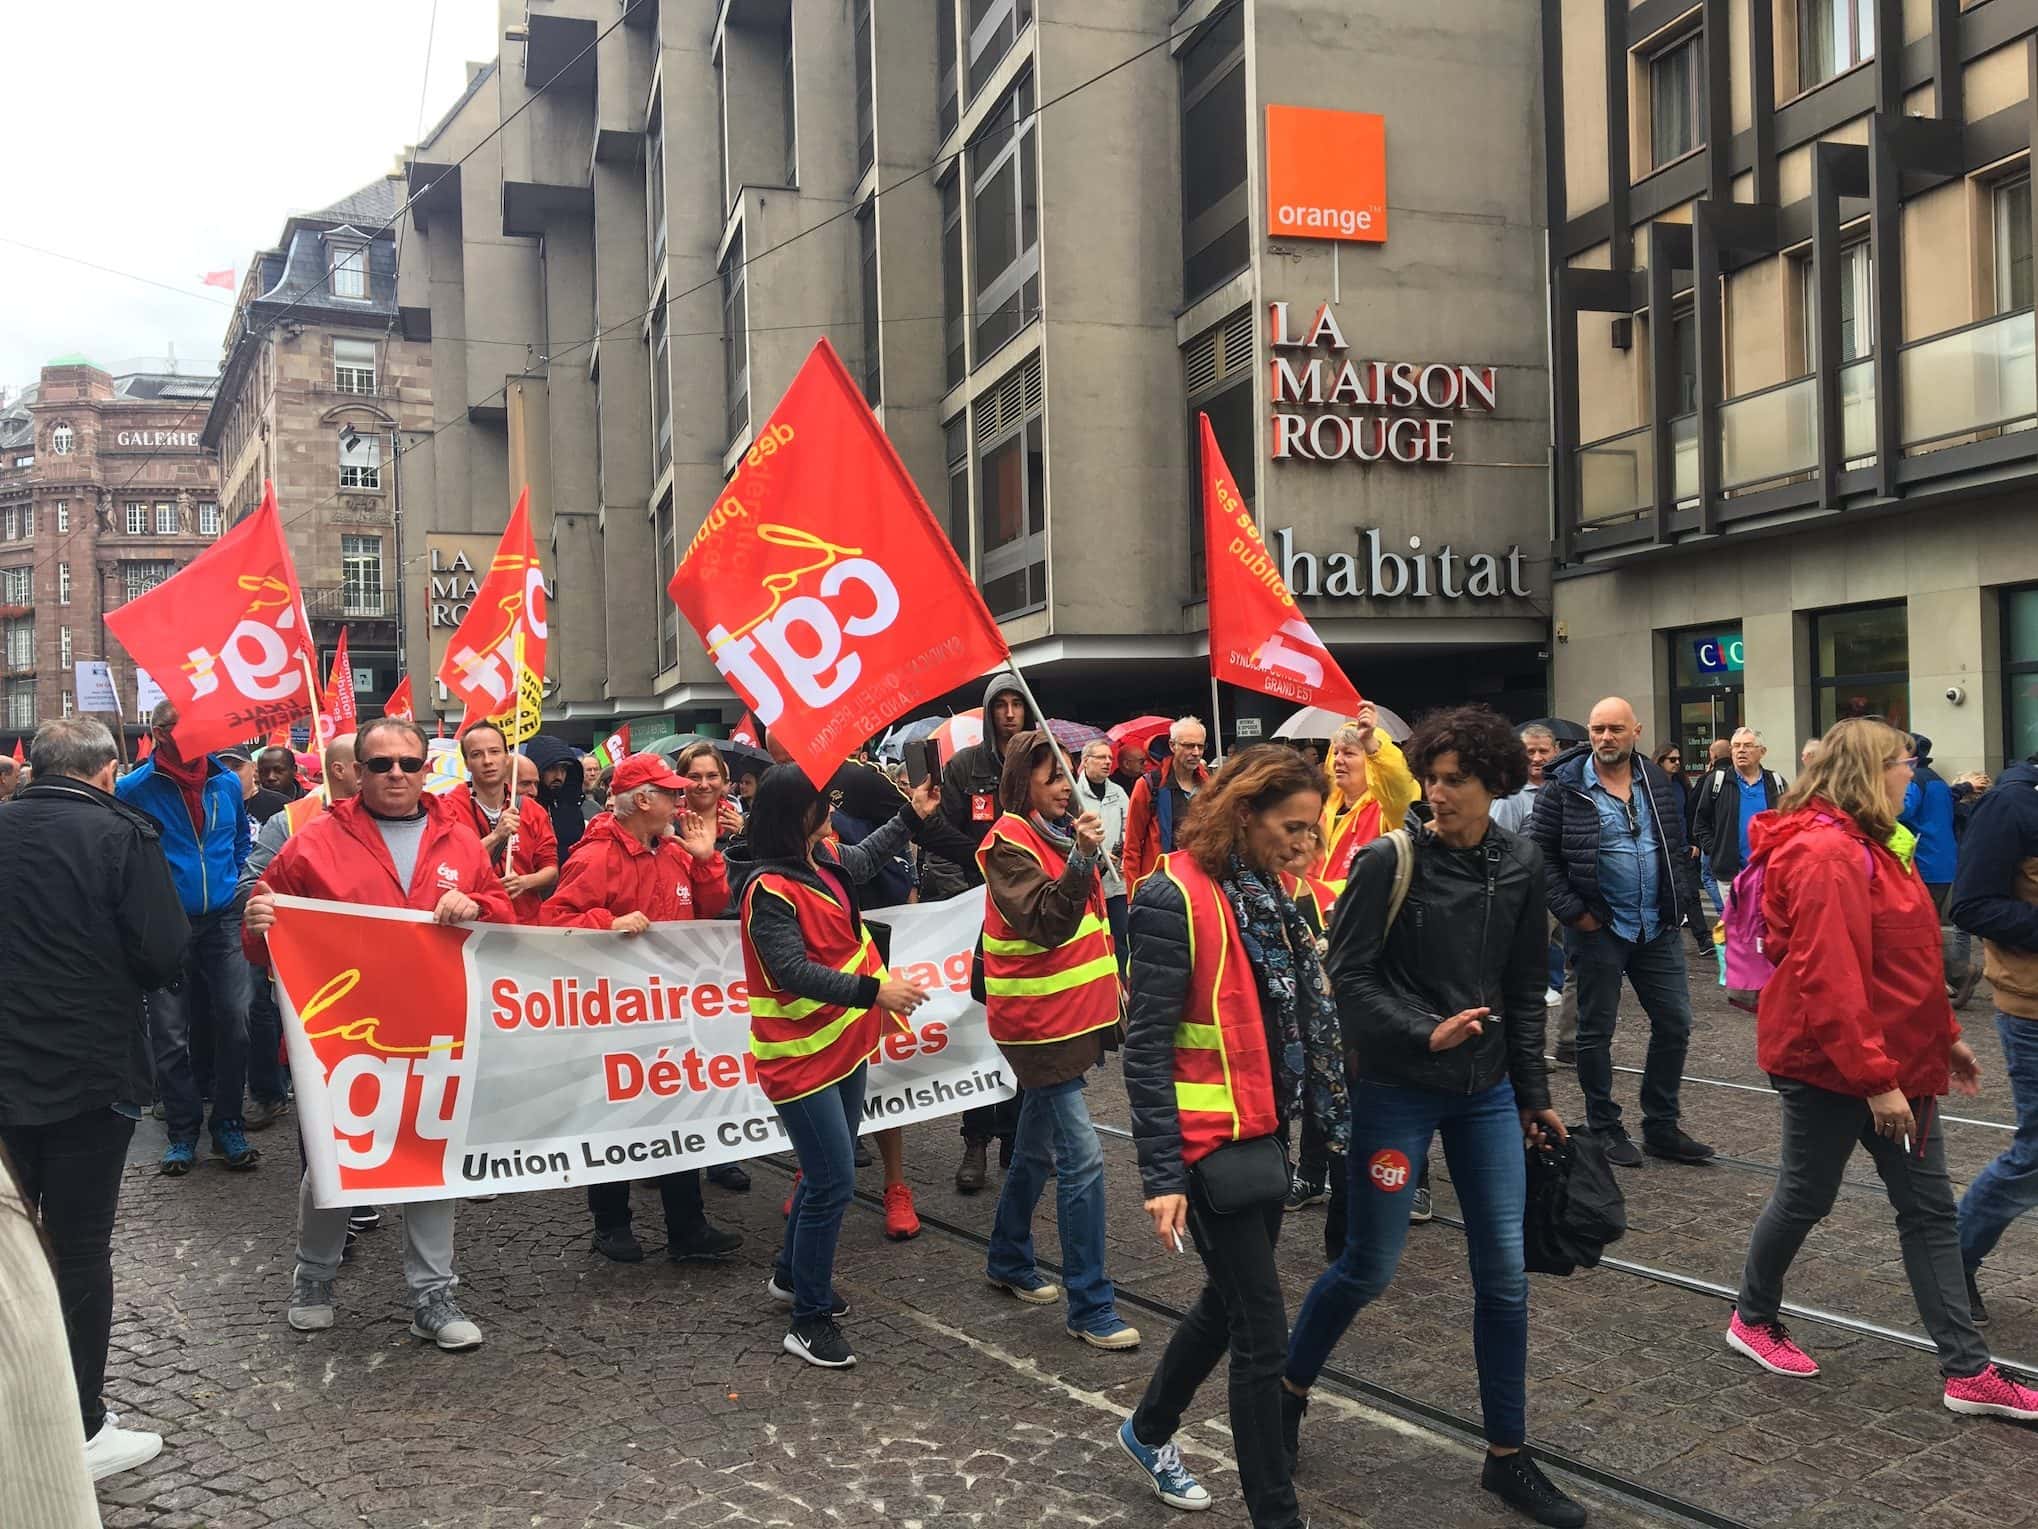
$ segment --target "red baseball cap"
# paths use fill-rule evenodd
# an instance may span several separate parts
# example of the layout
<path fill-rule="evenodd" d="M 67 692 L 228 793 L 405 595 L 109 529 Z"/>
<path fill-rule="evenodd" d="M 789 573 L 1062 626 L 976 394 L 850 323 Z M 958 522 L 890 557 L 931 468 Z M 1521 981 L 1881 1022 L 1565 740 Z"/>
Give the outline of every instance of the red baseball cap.
<path fill-rule="evenodd" d="M 647 786 L 675 792 L 685 792 L 688 783 L 675 774 L 668 759 L 656 753 L 637 753 L 627 757 L 615 767 L 610 788 L 612 795 L 620 796 Z"/>

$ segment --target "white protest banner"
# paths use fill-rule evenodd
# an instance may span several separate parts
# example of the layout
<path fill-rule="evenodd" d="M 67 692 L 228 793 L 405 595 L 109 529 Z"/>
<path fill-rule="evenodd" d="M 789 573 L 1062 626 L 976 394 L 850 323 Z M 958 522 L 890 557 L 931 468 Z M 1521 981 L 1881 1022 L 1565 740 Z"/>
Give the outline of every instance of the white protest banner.
<path fill-rule="evenodd" d="M 314 1194 L 319 1205 L 387 1203 L 580 1185 L 705 1166 L 786 1149 L 788 1140 L 756 1081 L 748 1044 L 747 992 L 736 923 L 711 921 L 657 925 L 641 936 L 486 924 L 437 926 L 424 914 L 282 897 L 268 939 Z M 873 913 L 891 927 L 890 971 L 932 989 L 906 1032 L 890 1019 L 867 1085 L 863 1130 L 912 1124 L 1012 1096 L 1010 1073 L 968 991 L 971 954 L 981 927 L 983 894 L 976 890 L 949 900 Z"/>
<path fill-rule="evenodd" d="M 76 710 L 82 713 L 121 713 L 109 661 L 79 659 L 74 666 Z"/>
<path fill-rule="evenodd" d="M 137 700 L 136 716 L 146 719 L 155 706 L 167 698 L 165 693 L 146 670 L 138 666 L 136 670 Z"/>

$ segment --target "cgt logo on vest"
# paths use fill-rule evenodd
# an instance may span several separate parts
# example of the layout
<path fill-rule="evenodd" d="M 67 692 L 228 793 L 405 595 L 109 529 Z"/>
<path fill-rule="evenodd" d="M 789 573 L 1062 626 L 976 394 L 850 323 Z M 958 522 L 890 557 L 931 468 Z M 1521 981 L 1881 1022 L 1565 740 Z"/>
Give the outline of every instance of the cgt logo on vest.
<path fill-rule="evenodd" d="M 1393 1149 L 1381 1149 L 1368 1162 L 1368 1177 L 1376 1189 L 1389 1194 L 1398 1192 L 1411 1182 L 1410 1160 L 1400 1151 Z"/>

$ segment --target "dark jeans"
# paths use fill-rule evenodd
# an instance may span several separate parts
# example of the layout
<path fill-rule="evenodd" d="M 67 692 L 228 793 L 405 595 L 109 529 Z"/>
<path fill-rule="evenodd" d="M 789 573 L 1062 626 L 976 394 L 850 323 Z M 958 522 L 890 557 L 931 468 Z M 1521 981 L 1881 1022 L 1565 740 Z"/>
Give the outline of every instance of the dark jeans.
<path fill-rule="evenodd" d="M 1173 1438 L 1199 1386 L 1229 1353 L 1229 1418 L 1245 1502 L 1254 1529 L 1289 1529 L 1302 1524 L 1281 1434 L 1280 1378 L 1287 1347 L 1287 1318 L 1274 1250 L 1284 1215 L 1279 1201 L 1259 1210 L 1219 1216 L 1191 1185 L 1188 1226 L 1208 1276 L 1202 1292 L 1174 1332 L 1131 1420 L 1135 1438 L 1155 1447 Z"/>
<path fill-rule="evenodd" d="M 1922 1321 L 1939 1350 L 1942 1373 L 1949 1377 L 1976 1375 L 1988 1362 L 1988 1350 L 1971 1321 L 1964 1281 L 1957 1214 L 1945 1165 L 1937 1099 L 1913 1102 L 1919 1128 L 1910 1151 L 1875 1132 L 1868 1102 L 1790 1079 L 1771 1077 L 1782 1101 L 1782 1141 L 1777 1185 L 1754 1226 L 1736 1305 L 1743 1322 L 1762 1324 L 1777 1320 L 1784 1277 L 1810 1231 L 1834 1206 L 1845 1168 L 1857 1143 L 1867 1146 L 1894 1209 L 1904 1266 Z"/>
<path fill-rule="evenodd" d="M 1107 918 L 1122 981 L 1126 978 L 1128 971 L 1129 949 L 1128 916 L 1128 897 L 1124 893 L 1106 898 Z"/>
<path fill-rule="evenodd" d="M 281 1103 L 288 1095 L 287 1070 L 280 1058 L 279 1052 L 282 1040 L 282 1019 L 268 974 L 250 969 L 249 975 L 247 1092 L 254 1099 L 271 1105 Z"/>
<path fill-rule="evenodd" d="M 199 1002 L 208 1003 L 210 1019 L 212 1126 L 243 1123 L 243 1096 L 248 1066 L 248 1002 L 250 971 L 241 948 L 241 917 L 230 907 L 191 921 L 192 935 L 185 957 L 182 986 L 176 991 L 158 991 L 149 996 L 149 1013 L 158 1092 L 164 1104 L 167 1134 L 171 1141 L 196 1144 L 204 1122 L 204 1109 L 192 1059 L 193 1021 Z"/>
<path fill-rule="evenodd" d="M 1678 1128 L 1681 1075 L 1688 1049 L 1692 1021 L 1680 929 L 1666 926 L 1651 941 L 1629 942 L 1605 927 L 1589 933 L 1568 929 L 1566 947 L 1576 975 L 1578 996 L 1577 1065 L 1589 1126 L 1599 1131 L 1620 1125 L 1621 1109 L 1614 1099 L 1611 1047 L 1618 1011 L 1622 977 L 1626 976 L 1650 1021 L 1650 1035 L 1640 1093 L 1644 1135 L 1666 1134 Z"/>
<path fill-rule="evenodd" d="M 2012 1220 L 2038 1204 L 2038 1021 L 1997 1013 L 1996 1020 L 2019 1126 L 2008 1148 L 1975 1176 L 1959 1206 L 1962 1255 L 1968 1267 L 1975 1267 L 1992 1251 Z"/>
<path fill-rule="evenodd" d="M 12 1158 L 25 1203 L 39 1214 L 51 1250 L 86 1440 L 97 1434 L 106 1416 L 102 1396 L 113 1311 L 113 1286 L 110 1247 L 125 1157 L 136 1122 L 110 1108 L 43 1126 L 0 1126 L 0 1140 Z"/>
<path fill-rule="evenodd" d="M 988 1143 L 994 1136 L 1009 1144 L 1016 1135 L 1020 1110 L 1023 1100 L 1023 1089 L 1010 1099 L 991 1105 L 981 1106 L 964 1111 L 960 1118 L 959 1133 L 965 1141 Z"/>
<path fill-rule="evenodd" d="M 853 1194 L 855 1181 L 854 1154 L 868 1072 L 867 1064 L 832 1086 L 775 1107 L 795 1150 L 802 1175 L 793 1192 L 785 1239 L 774 1263 L 774 1277 L 781 1288 L 794 1291 L 793 1320 L 828 1315 L 833 1302 L 832 1267 L 842 1219 Z"/>
<path fill-rule="evenodd" d="M 692 1169 L 661 1175 L 650 1181 L 657 1187 L 663 1203 L 669 1243 L 677 1243 L 681 1236 L 705 1224 L 700 1170 Z M 587 1200 L 597 1231 L 629 1227 L 632 1220 L 630 1197 L 632 1179 L 619 1179 L 589 1184 L 587 1191 Z"/>
<path fill-rule="evenodd" d="M 1467 1229 L 1468 1255 L 1474 1290 L 1473 1337 L 1486 1437 L 1490 1444 L 1519 1447 L 1524 1441 L 1528 1302 L 1522 1234 L 1526 1197 L 1526 1175 L 1521 1122 L 1510 1082 L 1470 1095 L 1359 1082 L 1353 1089 L 1349 1169 L 1349 1231 L 1344 1251 L 1308 1292 L 1297 1315 L 1286 1367 L 1287 1378 L 1297 1386 L 1311 1386 L 1358 1311 L 1388 1287 L 1407 1239 L 1412 1196 L 1433 1136 L 1440 1133 Z"/>

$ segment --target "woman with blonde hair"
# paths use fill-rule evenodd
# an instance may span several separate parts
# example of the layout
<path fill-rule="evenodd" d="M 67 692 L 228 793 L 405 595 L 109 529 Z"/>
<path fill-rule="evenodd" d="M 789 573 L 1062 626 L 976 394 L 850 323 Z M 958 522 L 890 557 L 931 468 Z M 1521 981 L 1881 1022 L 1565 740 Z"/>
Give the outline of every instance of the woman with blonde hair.
<path fill-rule="evenodd" d="M 1315 873 L 1319 879 L 1340 887 L 1347 880 L 1354 857 L 1367 844 L 1400 826 L 1421 792 L 1400 749 L 1377 726 L 1377 710 L 1369 703 L 1362 703 L 1356 718 L 1341 725 L 1332 738 L 1327 779 L 1328 789 L 1321 818 L 1322 855 Z"/>
<path fill-rule="evenodd" d="M 1972 1095 L 1980 1075 L 1946 998 L 1937 913 L 1928 890 L 1887 847 L 1911 779 L 1912 762 L 1907 736 L 1877 719 L 1837 722 L 1796 784 L 1750 827 L 1750 867 L 1759 872 L 1765 955 L 1776 967 L 1759 994 L 1758 1060 L 1781 1097 L 1783 1130 L 1778 1182 L 1753 1231 L 1726 1343 L 1775 1375 L 1815 1377 L 1820 1368 L 1779 1322 L 1784 1277 L 1809 1232 L 1830 1212 L 1855 1145 L 1866 1145 L 1894 1208 L 1905 1270 L 1924 1325 L 1938 1348 L 1945 1407 L 1957 1412 L 2038 1421 L 2038 1394 L 1997 1371 L 1972 1321 L 1959 1244 L 1957 1214 L 1937 1125 L 1938 1101 L 1950 1085 Z"/>

